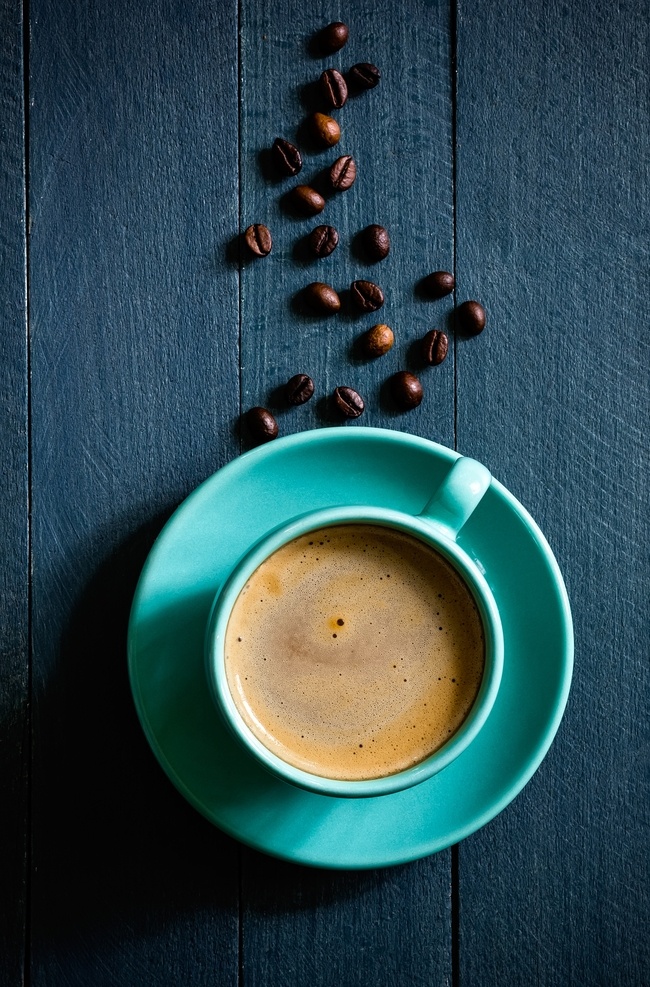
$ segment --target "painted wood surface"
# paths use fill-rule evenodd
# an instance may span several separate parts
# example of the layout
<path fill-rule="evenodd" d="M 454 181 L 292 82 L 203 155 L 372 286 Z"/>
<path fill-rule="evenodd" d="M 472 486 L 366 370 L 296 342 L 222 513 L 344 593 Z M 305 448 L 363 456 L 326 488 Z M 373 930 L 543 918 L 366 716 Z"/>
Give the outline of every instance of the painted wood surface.
<path fill-rule="evenodd" d="M 28 500 L 27 343 L 25 212 L 25 154 L 22 11 L 20 3 L 4 0 L 0 4 L 0 201 L 3 210 L 0 225 L 0 349 L 2 368 L 0 375 L 0 449 L 3 463 L 0 472 L 0 748 L 0 939 L 0 984 L 20 983 L 24 970 L 28 823 L 28 746 L 29 528 Z"/>
<path fill-rule="evenodd" d="M 0 2 L 1 200 L 3 395 L 3 547 L 2 706 L 3 856 L 4 951 L 0 979 L 7 983 L 34 985 L 302 984 L 645 985 L 650 979 L 646 940 L 648 811 L 647 424 L 647 22 L 640 4 L 454 4 L 417 0 L 383 10 L 363 0 L 337 9 L 286 0 L 143 4 L 32 0 L 29 11 L 29 288 L 31 585 L 28 555 L 22 59 L 26 56 L 18 3 Z M 170 512 L 195 485 L 250 444 L 239 411 L 265 403 L 277 414 L 282 434 L 335 423 L 327 397 L 338 383 L 356 387 L 367 401 L 363 423 L 416 432 L 481 458 L 529 509 L 547 535 L 567 579 L 577 631 L 576 680 L 558 740 L 526 790 L 492 823 L 454 849 L 411 865 L 367 874 L 321 872 L 280 863 L 241 847 L 197 816 L 162 775 L 136 723 L 124 668 L 126 620 L 136 579 L 153 539 Z M 296 221 L 285 209 L 285 192 L 299 180 L 273 181 L 265 153 L 275 136 L 301 137 L 322 68 L 365 60 L 382 68 L 381 85 L 337 111 L 343 135 L 337 149 L 307 154 L 300 180 L 315 177 L 340 153 L 354 153 L 360 170 L 353 189 L 330 198 L 320 218 Z M 344 290 L 355 276 L 375 280 L 386 290 L 386 306 L 374 317 L 306 318 L 293 299 L 303 285 L 318 278 Z M 426 398 L 416 413 L 396 414 L 383 382 L 397 368 L 419 369 L 414 342 L 433 326 L 449 329 L 453 345 L 445 365 L 423 372 Z M 339 17 L 351 25 L 350 43 L 330 59 L 313 58 L 307 42 L 314 28 Z M 388 260 L 368 266 L 355 249 L 354 234 L 371 221 L 386 224 L 394 245 Z M 489 326 L 478 339 L 455 339 L 450 311 L 467 296 L 485 302 Z M 393 352 L 372 363 L 359 359 L 355 339 L 376 320 L 391 323 L 397 339 Z M 301 238 L 320 221 L 338 226 L 342 243 L 326 260 L 307 262 Z M 269 223 L 275 250 L 264 260 L 239 259 L 238 234 L 251 222 Z M 428 270 L 455 267 L 458 290 L 447 302 L 425 302 L 415 285 Z M 308 406 L 287 410 L 281 388 L 296 370 L 312 374 L 318 391 Z M 24 739 L 28 604 L 31 592 L 32 762 Z M 30 840 L 28 949 L 22 940 L 24 850 Z M 31 825 L 25 826 L 24 782 L 31 774 Z"/>
<path fill-rule="evenodd" d="M 461 1 L 458 40 L 457 270 L 459 298 L 477 292 L 489 311 L 489 324 L 476 346 L 459 348 L 458 446 L 482 459 L 530 510 L 550 540 L 565 576 L 575 619 L 576 660 L 573 690 L 556 743 L 529 786 L 498 819 L 460 846 L 460 984 L 645 984 L 650 978 L 647 926 L 648 772 L 648 362 L 647 81 L 648 19 L 643 4 L 519 4 L 516 17 L 507 6 L 478 7 Z"/>

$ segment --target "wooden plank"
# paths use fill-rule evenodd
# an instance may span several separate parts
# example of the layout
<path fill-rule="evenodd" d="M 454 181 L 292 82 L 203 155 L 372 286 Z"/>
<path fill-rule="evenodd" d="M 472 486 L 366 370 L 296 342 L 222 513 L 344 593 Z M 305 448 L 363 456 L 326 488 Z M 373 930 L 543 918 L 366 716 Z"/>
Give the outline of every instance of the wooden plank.
<path fill-rule="evenodd" d="M 649 982 L 647 867 L 648 781 L 643 752 L 648 746 L 647 592 L 639 575 L 647 571 L 648 513 L 647 272 L 648 22 L 641 5 L 528 3 L 516 6 L 461 2 L 458 39 L 458 297 L 482 299 L 489 314 L 484 335 L 458 346 L 458 447 L 483 459 L 535 516 L 548 537 L 565 574 L 574 614 L 577 646 L 573 692 L 557 741 L 532 782 L 503 815 L 460 847 L 460 984 L 640 984 Z"/>
<path fill-rule="evenodd" d="M 237 226 L 237 3 L 73 4 L 36 0 L 31 5 L 31 319 L 32 341 L 34 683 L 35 701 L 31 984 L 233 984 L 238 970 L 237 847 L 195 813 L 161 774 L 138 725 L 126 678 L 126 623 L 135 582 L 153 538 L 172 508 L 199 482 L 235 454 L 239 396 L 238 369 L 238 275 L 227 255 L 227 244 Z"/>
<path fill-rule="evenodd" d="M 417 412 L 397 413 L 385 396 L 385 381 L 399 369 L 421 370 L 414 344 L 431 328 L 445 326 L 451 303 L 426 301 L 416 292 L 417 281 L 434 269 L 450 269 L 453 262 L 452 121 L 449 5 L 419 2 L 381 12 L 367 1 L 344 10 L 321 3 L 305 6 L 291 0 L 276 0 L 242 5 L 242 192 L 241 227 L 263 222 L 271 229 L 275 247 L 265 259 L 245 260 L 242 272 L 242 391 L 244 408 L 265 404 L 277 415 L 281 434 L 340 423 L 327 400 L 336 385 L 352 386 L 364 397 L 367 409 L 358 423 L 412 431 L 450 445 L 454 442 L 453 353 L 441 367 L 422 372 L 426 397 Z M 397 870 L 363 874 L 324 873 L 277 863 L 245 850 L 243 874 L 243 974 L 246 985 L 299 987 L 317 982 L 382 985 L 402 982 L 405 969 L 414 983 L 443 984 L 451 978 L 450 852 Z M 317 154 L 305 146 L 303 121 L 317 103 L 313 85 L 327 66 L 344 70 L 364 60 L 381 67 L 381 84 L 335 112 L 343 132 L 338 146 Z M 296 184 L 322 180 L 322 172 L 340 155 L 349 153 L 358 161 L 358 179 L 349 191 L 328 197 L 325 210 L 314 219 L 296 219 L 286 211 L 285 195 Z M 305 315 L 295 304 L 296 295 L 310 282 L 319 280 L 343 292 L 344 310 L 334 318 L 318 319 Z M 269 169 L 266 153 L 277 135 L 301 145 L 304 164 L 298 177 L 277 182 Z M 354 248 L 354 237 L 371 222 L 386 226 L 393 242 L 388 259 L 374 265 L 362 262 Z M 350 313 L 344 294 L 357 277 L 377 282 L 385 291 L 386 302 L 381 311 L 359 318 Z M 339 17 L 350 25 L 347 47 L 329 58 L 312 58 L 308 42 L 316 30 Z M 395 346 L 388 355 L 369 363 L 359 359 L 355 346 L 361 332 L 381 321 L 395 330 Z M 323 222 L 338 228 L 340 244 L 328 258 L 310 261 L 303 251 L 305 234 Z M 287 379 L 296 372 L 308 372 L 317 386 L 309 404 L 289 410 L 282 392 Z"/>
<path fill-rule="evenodd" d="M 3 553 L 0 570 L 0 785 L 4 805 L 0 817 L 0 886 L 3 890 L 0 911 L 0 982 L 9 986 L 24 982 L 27 829 L 28 727 L 28 619 L 29 579 L 27 382 L 25 195 L 25 146 L 22 6 L 14 0 L 1 0 L 0 5 L 0 201 L 3 205 L 3 219 L 0 229 L 0 343 L 3 370 L 0 379 L 0 449 L 3 463 L 0 473 L 0 541 Z"/>

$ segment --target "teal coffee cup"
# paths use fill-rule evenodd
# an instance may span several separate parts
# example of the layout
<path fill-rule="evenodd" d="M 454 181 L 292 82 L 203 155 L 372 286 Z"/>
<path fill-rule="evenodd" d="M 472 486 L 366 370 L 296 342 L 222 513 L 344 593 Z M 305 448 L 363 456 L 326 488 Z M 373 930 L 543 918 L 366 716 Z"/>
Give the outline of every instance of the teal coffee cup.
<path fill-rule="evenodd" d="M 219 715 L 253 758 L 279 779 L 313 792 L 334 797 L 374 797 L 393 793 L 423 782 L 445 768 L 471 744 L 488 718 L 498 692 L 503 668 L 503 631 L 498 609 L 482 567 L 458 543 L 457 537 L 491 485 L 490 472 L 478 462 L 460 456 L 417 516 L 375 506 L 331 507 L 301 515 L 267 533 L 237 562 L 213 603 L 206 636 L 205 661 L 210 691 Z"/>

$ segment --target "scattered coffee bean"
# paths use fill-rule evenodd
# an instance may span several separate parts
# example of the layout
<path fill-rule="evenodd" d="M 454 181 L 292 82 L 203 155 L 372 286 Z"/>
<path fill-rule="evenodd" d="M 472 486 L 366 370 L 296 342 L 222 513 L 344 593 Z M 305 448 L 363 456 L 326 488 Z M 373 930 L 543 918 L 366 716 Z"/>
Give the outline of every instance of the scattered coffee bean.
<path fill-rule="evenodd" d="M 311 398 L 314 392 L 314 381 L 306 374 L 302 373 L 298 373 L 288 381 L 286 389 L 286 396 L 289 404 L 295 406 L 303 404 Z"/>
<path fill-rule="evenodd" d="M 244 234 L 245 242 L 251 254 L 258 257 L 262 257 L 267 255 L 271 252 L 272 246 L 272 239 L 271 234 L 268 228 L 261 224 L 255 224 L 248 227 Z"/>
<path fill-rule="evenodd" d="M 324 28 L 316 35 L 314 47 L 323 54 L 331 54 L 340 50 L 347 42 L 349 35 L 348 27 L 343 22 L 333 22 Z"/>
<path fill-rule="evenodd" d="M 404 410 L 409 410 L 415 408 L 421 403 L 423 396 L 423 391 L 421 383 L 415 375 L 407 371 L 401 371 L 392 376 L 390 383 L 392 395 L 397 405 Z"/>
<path fill-rule="evenodd" d="M 379 69 L 371 63 L 358 63 L 351 68 L 347 74 L 347 82 L 350 88 L 358 93 L 375 87 L 379 83 L 381 76 Z"/>
<path fill-rule="evenodd" d="M 374 358 L 386 354 L 392 347 L 394 343 L 394 335 L 392 330 L 388 325 L 382 324 L 377 324 L 367 331 L 361 339 L 363 350 L 367 356 Z"/>
<path fill-rule="evenodd" d="M 305 302 L 312 311 L 322 314 L 334 314 L 340 310 L 341 304 L 339 296 L 335 290 L 330 286 L 321 282 L 313 282 L 304 289 L 303 295 Z"/>
<path fill-rule="evenodd" d="M 486 324 L 486 311 L 478 301 L 470 300 L 462 303 L 456 310 L 456 316 L 459 327 L 461 331 L 464 335 L 472 336 L 477 335 L 482 332 Z"/>
<path fill-rule="evenodd" d="M 437 299 L 441 298 L 449 294 L 454 290 L 455 284 L 455 279 L 452 273 L 444 271 L 437 271 L 430 274 L 422 280 L 421 286 L 424 292 L 432 298 Z"/>
<path fill-rule="evenodd" d="M 334 227 L 326 225 L 321 225 L 313 229 L 308 238 L 308 243 L 311 250 L 317 257 L 322 258 L 330 255 L 338 244 L 339 238 L 338 233 Z"/>
<path fill-rule="evenodd" d="M 422 350 L 423 358 L 428 365 L 438 365 L 443 362 L 447 355 L 448 349 L 448 338 L 446 334 L 440 330 L 434 329 L 427 333 L 422 341 Z"/>
<path fill-rule="evenodd" d="M 332 187 L 338 191 L 346 191 L 353 185 L 356 178 L 357 172 L 356 163 L 351 155 L 343 155 L 336 160 L 331 167 L 330 172 L 330 179 Z"/>
<path fill-rule="evenodd" d="M 340 412 L 347 418 L 357 418 L 362 414 L 365 408 L 365 404 L 362 398 L 356 391 L 349 387 L 337 387 L 334 392 L 334 396 L 335 402 Z"/>
<path fill-rule="evenodd" d="M 302 158 L 299 150 L 294 145 L 282 138 L 276 138 L 271 150 L 273 162 L 277 171 L 284 176 L 294 176 L 299 173 L 302 167 Z"/>
<path fill-rule="evenodd" d="M 321 212 L 325 206 L 325 199 L 314 189 L 310 186 L 306 185 L 299 185 L 294 188 L 290 194 L 291 206 L 298 212 L 304 215 L 309 216 L 315 215 Z"/>
<path fill-rule="evenodd" d="M 309 125 L 311 133 L 314 139 L 320 146 L 327 147 L 334 146 L 340 139 L 341 134 L 338 122 L 332 117 L 322 113 L 317 112 L 312 114 L 309 120 Z"/>
<path fill-rule="evenodd" d="M 334 69 L 328 69 L 322 73 L 319 82 L 320 90 L 326 107 L 339 109 L 346 103 L 348 95 L 348 89 L 344 78 L 338 70 Z"/>
<path fill-rule="evenodd" d="M 278 426 L 276 421 L 272 414 L 266 409 L 262 407 L 253 407 L 248 412 L 246 416 L 246 422 L 250 433 L 253 439 L 259 443 L 269 441 L 276 438 L 278 434 Z"/>
<path fill-rule="evenodd" d="M 390 250 L 390 238 L 387 230 L 383 227 L 376 224 L 372 224 L 363 231 L 362 240 L 363 248 L 369 259 L 376 261 L 384 259 L 388 254 Z"/>
<path fill-rule="evenodd" d="M 376 311 L 384 305 L 384 296 L 380 287 L 374 283 L 364 280 L 357 280 L 352 283 L 351 288 L 351 296 L 357 308 L 364 312 Z"/>

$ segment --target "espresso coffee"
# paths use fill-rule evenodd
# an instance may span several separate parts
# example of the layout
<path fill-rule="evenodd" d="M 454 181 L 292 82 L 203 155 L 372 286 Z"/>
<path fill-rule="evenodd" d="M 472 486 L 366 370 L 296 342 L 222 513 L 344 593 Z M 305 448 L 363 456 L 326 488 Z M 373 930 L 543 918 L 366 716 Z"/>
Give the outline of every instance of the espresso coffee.
<path fill-rule="evenodd" d="M 242 719 L 265 746 L 289 764 L 321 777 L 349 780 L 373 779 L 394 774 L 424 760 L 449 740 L 467 716 L 477 696 L 483 674 L 485 651 L 482 623 L 474 599 L 462 579 L 441 555 L 414 537 L 380 525 L 353 523 L 323 528 L 297 538 L 273 553 L 251 576 L 236 601 L 228 623 L 224 650 L 228 685 Z"/>

